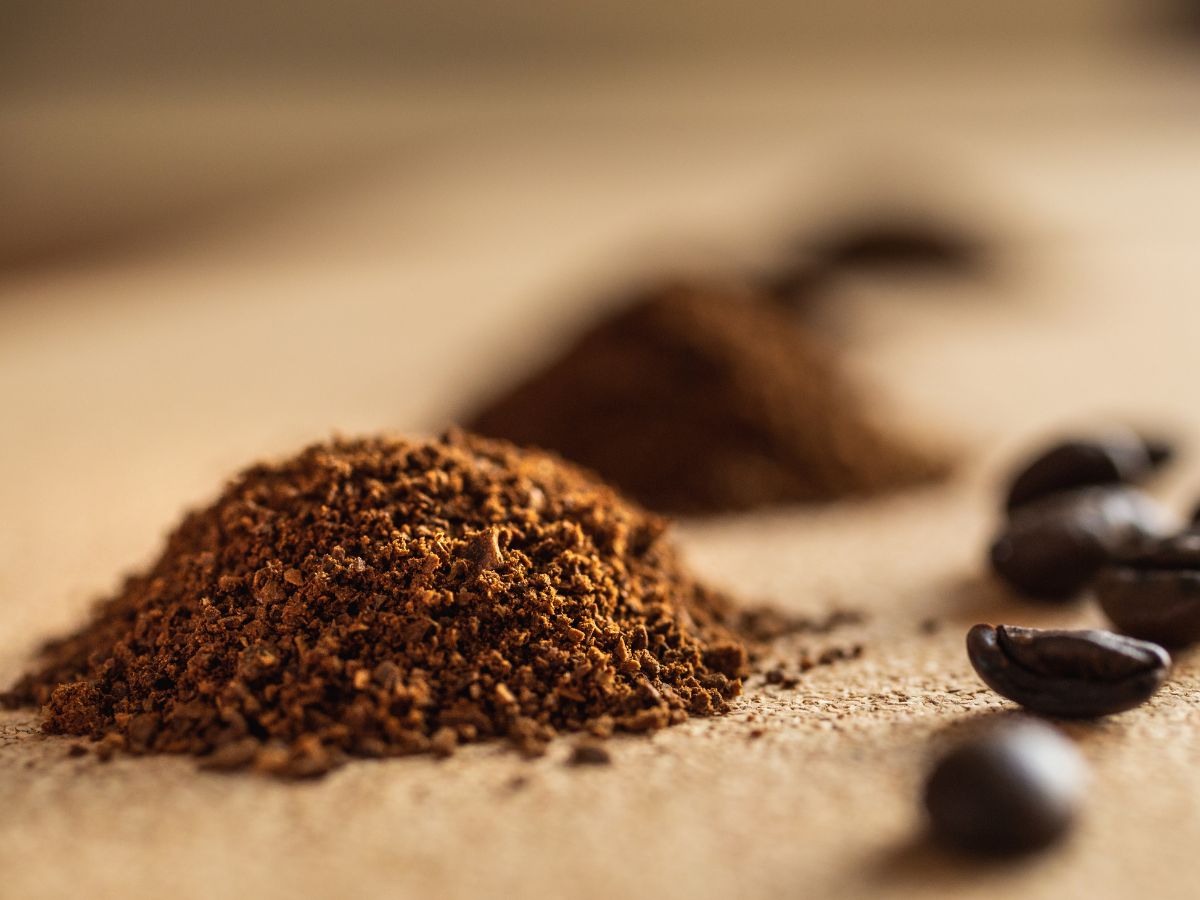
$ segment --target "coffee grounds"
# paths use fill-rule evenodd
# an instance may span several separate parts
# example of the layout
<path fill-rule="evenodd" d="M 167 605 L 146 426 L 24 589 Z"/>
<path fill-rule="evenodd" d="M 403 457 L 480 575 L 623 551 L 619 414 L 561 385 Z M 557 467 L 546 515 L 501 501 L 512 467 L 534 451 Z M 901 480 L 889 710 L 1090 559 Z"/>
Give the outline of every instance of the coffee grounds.
<path fill-rule="evenodd" d="M 646 292 L 589 330 L 555 362 L 467 418 L 471 430 L 523 444 L 547 448 L 588 467 L 652 509 L 673 513 L 702 514 L 799 501 L 818 501 L 883 492 L 939 478 L 950 470 L 945 453 L 914 443 L 870 416 L 867 397 L 848 381 L 830 350 L 770 298 L 732 287 L 671 283 Z"/>
<path fill-rule="evenodd" d="M 132 576 L 81 631 L 47 645 L 39 667 L 20 681 L 8 699 L 45 705 L 44 731 L 102 738 L 102 748 L 204 755 L 204 765 L 218 769 L 247 767 L 288 776 L 318 775 L 347 758 L 448 752 L 462 743 L 503 736 L 533 754 L 558 732 L 644 731 L 726 711 L 745 666 L 744 651 L 721 624 L 729 618 L 725 598 L 693 581 L 664 535 L 665 522 L 632 506 L 586 474 L 547 455 L 455 432 L 427 443 L 374 437 L 315 445 L 282 463 L 253 466 L 232 482 L 214 504 L 185 517 L 150 570 Z"/>
<path fill-rule="evenodd" d="M 762 676 L 762 683 L 793 689 L 799 686 L 803 675 L 816 668 L 859 659 L 866 650 L 860 639 L 849 643 L 826 643 L 818 649 L 809 642 L 811 637 L 825 637 L 844 629 L 855 629 L 866 622 L 865 614 L 856 610 L 835 608 L 823 615 L 789 613 L 772 606 L 758 606 L 739 609 L 730 624 L 744 643 L 750 668 L 753 674 Z"/>
<path fill-rule="evenodd" d="M 782 638 L 800 634 L 815 635 L 827 635 L 843 627 L 863 624 L 866 620 L 865 614 L 859 610 L 836 608 L 823 615 L 815 615 L 789 613 L 773 606 L 755 606 L 738 610 L 734 624 L 738 634 L 746 643 L 769 645 Z"/>

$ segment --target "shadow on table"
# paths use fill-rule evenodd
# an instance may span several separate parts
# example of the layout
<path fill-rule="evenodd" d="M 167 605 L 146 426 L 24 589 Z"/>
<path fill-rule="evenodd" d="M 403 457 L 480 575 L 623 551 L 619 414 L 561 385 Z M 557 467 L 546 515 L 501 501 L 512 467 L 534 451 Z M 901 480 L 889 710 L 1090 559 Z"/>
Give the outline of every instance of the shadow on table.
<path fill-rule="evenodd" d="M 930 897 L 969 887 L 978 887 L 982 879 L 1014 877 L 1036 867 L 1045 856 L 1041 854 L 1019 857 L 986 858 L 953 851 L 940 847 L 926 832 L 884 850 L 867 864 L 864 875 L 873 890 L 918 888 Z"/>
<path fill-rule="evenodd" d="M 986 573 L 958 573 L 949 578 L 939 588 L 939 594 L 945 598 L 944 612 L 946 616 L 967 624 L 983 623 L 1020 625 L 1030 627 L 1084 627 L 1079 624 L 1080 615 L 1086 610 L 1086 605 L 1081 602 L 1051 603 L 1026 600 L 1014 593 L 996 578 Z"/>

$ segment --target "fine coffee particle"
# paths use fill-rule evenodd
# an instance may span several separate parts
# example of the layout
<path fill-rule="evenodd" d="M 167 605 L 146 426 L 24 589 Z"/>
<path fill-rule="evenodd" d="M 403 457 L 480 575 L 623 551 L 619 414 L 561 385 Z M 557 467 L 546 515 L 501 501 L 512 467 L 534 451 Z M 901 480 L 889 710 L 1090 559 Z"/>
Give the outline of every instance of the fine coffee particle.
<path fill-rule="evenodd" d="M 765 682 L 791 689 L 799 685 L 799 677 L 787 674 L 787 669 L 794 664 L 799 676 L 816 667 L 859 658 L 865 649 L 861 643 L 828 646 L 818 650 L 796 639 L 800 637 L 825 636 L 839 630 L 864 623 L 865 617 L 861 611 L 836 608 L 824 614 L 795 614 L 770 606 L 756 606 L 740 610 L 731 618 L 730 625 L 744 642 L 748 658 L 755 671 L 761 673 Z"/>
<path fill-rule="evenodd" d="M 782 667 L 775 667 L 767 671 L 764 676 L 764 682 L 769 685 L 778 686 L 786 690 L 791 690 L 797 687 L 800 683 L 799 678 L 789 675 Z"/>
<path fill-rule="evenodd" d="M 863 645 L 858 643 L 845 647 L 836 646 L 828 648 L 818 653 L 815 658 L 806 656 L 801 661 L 801 670 L 806 671 L 817 666 L 826 666 L 837 662 L 855 660 L 862 656 L 864 649 Z"/>
<path fill-rule="evenodd" d="M 1131 487 L 1089 487 L 1055 494 L 1019 507 L 1007 521 L 990 548 L 989 561 L 994 572 L 1013 589 L 1027 598 L 1052 602 L 1071 600 L 1087 587 L 1112 555 L 1143 540 L 1169 533 L 1175 523 L 1172 516 L 1151 497 Z"/>
<path fill-rule="evenodd" d="M 607 765 L 611 763 L 611 756 L 607 748 L 593 741 L 585 741 L 576 744 L 572 749 L 571 755 L 568 759 L 568 764 L 572 766 Z"/>
<path fill-rule="evenodd" d="M 866 617 L 862 611 L 850 609 L 834 609 L 824 615 L 794 614 L 773 606 L 753 606 L 737 611 L 734 622 L 737 633 L 747 642 L 767 644 L 792 635 L 827 635 L 838 629 L 863 623 Z"/>
<path fill-rule="evenodd" d="M 703 514 L 789 503 L 871 495 L 937 480 L 951 471 L 949 453 L 932 443 L 926 444 L 873 416 L 877 402 L 850 382 L 832 351 L 769 298 L 740 288 L 674 282 L 642 292 L 588 330 L 556 361 L 466 418 L 472 431 L 551 450 L 590 468 L 651 509 L 674 513 Z"/>
<path fill-rule="evenodd" d="M 289 460 L 252 467 L 231 483 L 215 503 L 185 517 L 150 570 L 131 576 L 78 633 L 49 643 L 38 666 L 17 684 L 9 700 L 45 705 L 44 731 L 102 738 L 98 752 L 195 753 L 214 769 L 245 768 L 298 777 L 320 774 L 349 757 L 452 752 L 461 744 L 501 736 L 533 754 L 558 732 L 649 731 L 695 716 L 721 715 L 738 692 L 746 655 L 722 624 L 729 618 L 726 599 L 693 580 L 664 534 L 665 522 L 629 504 L 589 476 L 545 454 L 453 432 L 440 440 L 340 439 L 311 447 Z"/>
<path fill-rule="evenodd" d="M 753 285 L 759 292 L 785 307 L 794 309 L 808 306 L 823 296 L 834 272 L 818 262 L 805 259 L 788 262 L 754 278 Z"/>
<path fill-rule="evenodd" d="M 1174 457 L 1173 446 L 1163 438 L 1146 437 L 1126 428 L 1113 428 L 1093 438 L 1073 438 L 1059 442 L 1038 453 L 1020 469 L 1010 482 L 1005 505 L 1009 512 L 1049 495 L 1087 486 L 1123 483 L 1135 484 L 1143 481 Z"/>
<path fill-rule="evenodd" d="M 1072 743 L 1056 729 L 1042 723 L 1023 721 L 994 726 L 951 749 L 934 767 L 925 785 L 924 803 L 933 836 L 947 846 L 979 855 L 1010 856 L 1044 849 L 1062 838 L 1076 820 L 1087 782 L 1086 764 Z"/>
<path fill-rule="evenodd" d="M 1123 633 L 1173 647 L 1185 646 L 1200 641 L 1200 533 L 1186 532 L 1119 553 L 1101 572 L 1094 585 L 1095 596 L 1110 621 Z"/>
<path fill-rule="evenodd" d="M 924 635 L 934 635 L 941 631 L 942 627 L 942 623 L 937 619 L 929 616 L 928 618 L 922 619 L 918 625 L 919 632 Z"/>
<path fill-rule="evenodd" d="M 1159 645 L 1100 630 L 1049 630 L 980 624 L 973 627 L 966 638 L 969 659 L 982 680 L 998 693 L 1032 711 L 1050 716 L 1091 718 L 1125 711 L 1145 702 L 1159 689 L 1170 671 L 1171 659 Z"/>

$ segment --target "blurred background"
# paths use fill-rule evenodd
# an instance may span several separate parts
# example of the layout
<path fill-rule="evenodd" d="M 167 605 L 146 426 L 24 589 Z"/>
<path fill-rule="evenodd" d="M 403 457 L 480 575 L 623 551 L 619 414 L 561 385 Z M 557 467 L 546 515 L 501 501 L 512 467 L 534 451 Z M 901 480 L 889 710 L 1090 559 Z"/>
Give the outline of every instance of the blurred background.
<path fill-rule="evenodd" d="M 961 140 L 987 139 L 971 125 L 1026 131 L 1049 125 L 1093 128 L 1119 117 L 1134 128 L 1146 123 L 1128 117 L 1147 104 L 1162 114 L 1166 96 L 1147 88 L 1158 69 L 1194 51 L 1187 43 L 1200 32 L 1191 3 L 1072 0 L 963 5 L 937 0 L 730 4 L 722 0 L 582 3 L 523 0 L 501 4 L 470 2 L 232 2 L 11 2 L 5 4 L 0 40 L 0 98 L 3 102 L 2 178 L 6 214 L 0 224 L 0 263 L 8 267 L 188 227 L 247 205 L 315 189 L 382 167 L 404 167 L 417 192 L 431 166 L 500 167 L 538 147 L 559 168 L 588 145 L 601 166 L 620 167 L 619 155 L 695 165 L 696 143 L 738 143 L 737 131 L 804 133 L 805 143 L 834 142 L 834 159 L 848 152 L 874 160 L 914 137 L 936 145 L 946 131 Z M 426 227 L 394 210 L 387 239 Z"/>

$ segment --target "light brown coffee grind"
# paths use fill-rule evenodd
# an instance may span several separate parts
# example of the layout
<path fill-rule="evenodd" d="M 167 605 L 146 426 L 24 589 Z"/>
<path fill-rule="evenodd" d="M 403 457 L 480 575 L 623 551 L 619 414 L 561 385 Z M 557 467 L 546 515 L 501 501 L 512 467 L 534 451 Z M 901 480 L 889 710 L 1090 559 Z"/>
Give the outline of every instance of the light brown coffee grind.
<path fill-rule="evenodd" d="M 429 441 L 370 438 L 318 444 L 283 462 L 252 467 L 232 482 L 214 504 L 185 517 L 150 570 L 131 576 L 79 632 L 48 644 L 41 662 L 9 693 L 10 702 L 45 704 L 45 731 L 97 737 L 108 750 L 199 754 L 211 768 L 246 767 L 292 776 L 317 775 L 349 757 L 450 752 L 461 743 L 502 736 L 533 754 L 558 732 L 642 731 L 725 711 L 745 666 L 744 648 L 725 631 L 726 601 L 691 578 L 664 534 L 664 522 L 626 502 L 589 476 L 549 455 L 457 433 Z"/>

